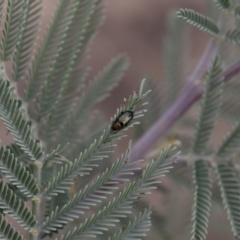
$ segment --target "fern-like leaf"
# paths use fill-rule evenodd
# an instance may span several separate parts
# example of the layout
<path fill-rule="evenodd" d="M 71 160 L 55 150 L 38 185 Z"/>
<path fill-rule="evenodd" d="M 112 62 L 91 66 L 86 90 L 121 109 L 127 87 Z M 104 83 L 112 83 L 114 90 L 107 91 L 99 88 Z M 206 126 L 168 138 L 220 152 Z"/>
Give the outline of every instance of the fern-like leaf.
<path fill-rule="evenodd" d="M 35 59 L 31 64 L 28 70 L 27 81 L 27 87 L 25 93 L 25 100 L 29 101 L 33 100 L 37 95 L 43 83 L 43 81 L 46 77 L 50 69 L 57 54 L 63 43 L 63 36 L 65 36 L 69 25 L 72 18 L 71 13 L 74 7 L 74 5 L 65 0 L 60 0 L 58 4 L 53 17 L 52 18 L 45 35 L 42 43 L 37 52 Z"/>
<path fill-rule="evenodd" d="M 94 140 L 90 147 L 80 154 L 79 158 L 75 159 L 71 164 L 64 165 L 55 177 L 49 182 L 45 190 L 45 196 L 48 197 L 56 195 L 66 189 L 67 185 L 71 184 L 73 178 L 74 178 L 78 175 L 83 175 L 89 172 L 92 168 L 91 162 L 104 159 L 109 156 L 105 153 L 101 153 L 101 149 L 104 147 L 104 151 L 109 151 L 109 148 L 111 148 L 111 141 L 121 139 L 121 131 L 115 133 L 112 129 L 111 124 L 96 141 Z M 147 91 L 145 94 L 139 95 L 135 94 L 129 97 L 128 101 L 125 102 L 125 107 L 118 109 L 117 113 L 111 121 L 113 122 L 120 116 L 122 112 L 127 111 L 133 111 L 140 106 L 142 101 L 148 93 Z M 134 121 L 134 119 L 143 116 L 143 111 L 137 111 L 139 112 L 134 112 L 134 116 L 129 125 L 124 127 L 126 128 L 138 123 Z"/>
<path fill-rule="evenodd" d="M 217 115 L 221 103 L 221 99 L 223 87 L 223 81 L 219 80 L 217 83 L 212 80 L 220 74 L 222 70 L 221 65 L 218 58 L 215 59 L 208 74 L 207 75 L 207 79 L 205 83 L 204 91 L 201 103 L 199 116 L 198 121 L 196 127 L 196 131 L 195 136 L 193 140 L 192 151 L 197 154 L 201 154 L 205 151 L 212 132 L 214 127 L 215 119 Z"/>
<path fill-rule="evenodd" d="M 20 0 L 16 1 L 14 0 L 10 0 L 8 1 L 7 14 L 5 24 L 3 30 L 3 34 L 1 44 L 1 60 L 6 61 L 10 59 L 11 58 L 15 48 L 18 40 L 18 36 L 20 32 L 20 26 L 23 13 L 23 8 L 24 0 Z M 1 1 L 1 5 L 3 2 L 5 1 Z"/>
<path fill-rule="evenodd" d="M 23 114 L 19 106 L 19 102 L 13 99 L 12 91 L 9 85 L 9 82 L 3 79 L 0 79 L 0 117 L 3 121 L 10 132 L 13 135 L 16 142 L 20 147 L 31 159 L 35 161 L 39 159 L 43 154 L 42 150 L 40 146 L 37 141 L 32 138 L 31 133 L 30 123 L 25 119 Z"/>
<path fill-rule="evenodd" d="M 25 0 L 25 2 L 23 10 L 23 17 L 21 23 L 21 28 L 16 48 L 13 59 L 13 80 L 16 81 L 20 81 L 25 74 L 25 71 L 28 66 L 29 62 L 31 58 L 33 45 L 36 39 L 38 31 L 39 31 L 39 20 L 41 16 L 42 2 L 42 0 Z"/>
<path fill-rule="evenodd" d="M 221 10 L 224 11 L 229 10 L 230 6 L 231 8 L 231 4 L 230 0 L 214 0 L 215 5 Z"/>
<path fill-rule="evenodd" d="M 59 51 L 49 72 L 41 93 L 38 99 L 39 99 L 36 113 L 36 117 L 38 121 L 51 111 L 53 103 L 57 100 L 57 94 L 55 94 L 56 87 L 61 88 L 62 82 L 58 80 L 61 79 L 64 74 L 65 69 L 70 63 L 76 59 L 70 60 L 69 57 L 77 53 L 71 51 L 71 49 L 75 48 L 76 43 L 74 37 L 72 37 L 72 29 L 71 27 L 75 22 L 78 17 L 79 13 L 81 17 L 80 19 L 81 21 L 81 29 L 78 34 L 81 34 L 83 30 L 84 32 L 87 25 L 94 10 L 96 0 L 84 0 L 82 1 L 77 1 L 76 6 L 71 14 L 72 17 L 69 25 L 68 32 L 63 36 L 64 38 L 63 40 L 64 44 Z M 79 49 L 74 49 L 77 51 Z M 81 35 L 80 38 L 81 40 Z"/>
<path fill-rule="evenodd" d="M 127 175 L 132 175 L 132 170 L 139 170 L 139 168 L 131 166 L 133 163 L 126 163 L 126 158 L 128 154 L 128 151 L 120 157 L 116 162 L 100 176 L 95 179 L 92 183 L 88 185 L 82 190 L 78 193 L 64 206 L 63 206 L 59 211 L 57 207 L 46 220 L 43 227 L 43 231 L 48 233 L 59 228 L 61 228 L 65 225 L 70 221 L 72 221 L 76 218 L 78 218 L 78 215 L 84 213 L 83 209 L 88 209 L 90 206 L 95 205 L 100 202 L 104 199 L 106 195 L 113 194 L 114 190 L 118 189 L 117 185 L 121 180 L 121 182 L 125 181 L 129 181 L 129 179 L 126 179 Z M 125 178 L 117 176 L 121 176 L 123 173 Z"/>
<path fill-rule="evenodd" d="M 64 129 L 62 130 L 62 127 L 68 117 L 68 116 L 73 110 L 74 109 L 77 97 L 80 91 L 80 89 L 83 89 L 83 83 L 88 73 L 88 68 L 78 71 L 78 75 L 74 77 L 76 78 L 75 79 L 71 79 L 72 83 L 68 82 L 67 85 L 62 88 L 63 91 L 61 93 L 57 98 L 55 104 L 54 102 L 54 107 L 46 120 L 43 125 L 42 130 L 41 138 L 44 139 L 50 146 L 50 142 L 54 139 L 54 141 L 56 136 L 60 131 L 64 131 Z"/>
<path fill-rule="evenodd" d="M 0 0 L 0 23 L 4 22 L 3 21 L 3 15 L 4 13 L 3 12 L 4 8 L 5 0 Z M 1 53 L 1 49 L 0 51 Z"/>
<path fill-rule="evenodd" d="M 146 237 L 146 233 L 150 230 L 151 222 L 150 218 L 151 212 L 151 210 L 149 209 L 145 209 L 144 211 L 139 213 L 132 221 L 130 221 L 128 225 L 122 229 L 117 233 L 113 236 L 111 238 L 110 236 L 108 240 L 140 240 L 144 237 Z"/>
<path fill-rule="evenodd" d="M 233 156 L 240 145 L 240 120 L 238 120 L 235 125 L 227 136 L 222 142 L 219 147 L 216 153 L 216 156 L 221 159 L 229 159 Z"/>
<path fill-rule="evenodd" d="M 178 17 L 183 19 L 190 24 L 194 26 L 195 26 L 201 30 L 206 32 L 214 36 L 215 36 L 219 33 L 219 29 L 216 23 L 211 19 L 193 10 L 189 9 L 180 9 L 177 13 L 177 15 Z"/>
<path fill-rule="evenodd" d="M 80 7 L 80 11 L 79 16 L 74 22 L 78 22 L 71 27 L 70 32 L 74 32 L 72 34 L 73 36 L 66 42 L 68 54 L 65 54 L 65 60 L 66 64 L 61 70 L 57 77 L 59 84 L 58 88 L 54 94 L 55 102 L 52 97 L 51 108 L 54 110 L 50 112 L 50 121 L 46 122 L 47 128 L 52 127 L 56 128 L 62 124 L 61 118 L 59 118 L 59 115 L 62 115 L 65 119 L 69 111 L 64 115 L 63 115 L 64 105 L 67 110 L 71 109 L 73 102 L 77 99 L 73 95 L 80 93 L 76 91 L 81 87 L 82 80 L 86 74 L 82 74 L 83 78 L 78 78 L 80 77 L 75 75 L 79 72 L 79 65 L 82 61 L 84 57 L 83 57 L 86 50 L 87 46 L 86 46 L 91 39 L 94 34 L 97 27 L 101 22 L 102 10 L 102 6 L 101 1 L 96 1 L 99 2 L 99 7 L 96 3 L 92 13 L 90 14 L 86 11 L 82 11 L 82 7 Z M 48 128 L 46 131 L 47 133 L 52 132 Z M 78 86 L 77 88 L 73 89 L 72 85 Z M 113 78 L 112 80 L 113 84 L 115 82 Z M 86 5 L 86 4 L 83 0 L 83 4 Z"/>
<path fill-rule="evenodd" d="M 225 39 L 228 41 L 238 44 L 240 43 L 240 31 L 239 29 L 235 29 L 233 30 L 228 30 L 225 36 Z"/>
<path fill-rule="evenodd" d="M 219 186 L 221 191 L 222 200 L 225 208 L 227 212 L 228 218 L 230 222 L 234 236 L 238 239 L 240 238 L 240 217 L 239 213 L 240 199 L 240 184 L 239 179 L 236 175 L 236 173 L 234 167 L 228 162 L 222 162 L 216 166 L 215 171 L 218 181 Z"/>
<path fill-rule="evenodd" d="M 13 217 L 24 229 L 29 230 L 31 231 L 32 227 L 34 227 L 36 223 L 36 221 L 35 217 L 30 210 L 26 207 L 24 203 L 13 191 L 9 189 L 7 185 L 4 186 L 2 180 L 0 183 L 0 207 L 3 211 L 3 213 Z"/>
<path fill-rule="evenodd" d="M 90 107 L 106 98 L 111 90 L 116 86 L 126 70 L 128 66 L 128 60 L 125 55 L 121 55 L 110 62 L 108 66 L 91 82 L 89 86 L 82 90 L 82 94 L 78 101 L 76 106 L 75 106 L 74 110 L 68 118 L 64 117 L 68 120 L 63 123 L 63 130 L 59 131 L 60 135 L 56 137 L 55 141 L 57 140 L 59 144 L 64 145 L 69 142 L 73 142 L 78 138 L 79 126 L 84 123 L 86 119 L 86 115 Z M 59 111 L 54 115 L 55 111 L 50 117 L 50 121 L 48 123 L 51 128 L 46 130 L 48 131 L 45 132 L 49 132 L 55 125 L 59 118 L 61 111 L 61 104 L 59 104 L 58 108 L 54 108 Z"/>
<path fill-rule="evenodd" d="M 61 240 L 72 240 L 79 239 L 80 236 L 90 236 L 94 237 L 99 234 L 102 234 L 102 232 L 107 230 L 111 226 L 115 226 L 115 223 L 119 221 L 119 218 L 125 218 L 129 214 L 133 212 L 131 211 L 133 202 L 136 201 L 140 193 L 149 193 L 150 190 L 157 188 L 153 185 L 160 182 L 158 178 L 165 175 L 172 167 L 171 160 L 176 156 L 176 152 L 174 148 L 169 147 L 161 152 L 157 160 L 153 161 L 147 166 L 139 180 L 135 182 L 131 182 L 117 197 L 101 210 L 100 210 L 98 214 L 94 215 L 90 218 L 86 219 L 79 227 L 76 227 L 65 236 L 62 236 Z"/>
<path fill-rule="evenodd" d="M 3 215 L 0 214 L 0 238 L 4 240 L 24 240 L 22 235 L 20 235 L 20 233 L 16 231 L 14 227 L 13 228 L 12 224 L 8 223 L 7 220 L 4 219 Z"/>
<path fill-rule="evenodd" d="M 240 5 L 236 6 L 236 7 L 234 11 L 234 16 L 238 19 L 240 19 Z"/>
<path fill-rule="evenodd" d="M 17 159 L 15 159 L 13 154 L 11 154 L 10 150 L 5 150 L 5 148 L 1 146 L 0 151 L 0 170 L 12 183 L 14 185 L 19 189 L 19 191 L 23 193 L 27 198 L 31 198 L 34 199 L 36 194 L 38 193 L 38 189 L 36 181 L 36 179 L 34 179 L 33 175 L 28 172 L 25 167 L 18 163 Z"/>
<path fill-rule="evenodd" d="M 193 178 L 194 192 L 194 201 L 192 215 L 192 227 L 191 240 L 205 240 L 206 238 L 209 219 L 210 214 L 211 200 L 211 185 L 212 187 L 210 176 L 210 169 L 208 165 L 208 162 L 203 160 L 197 160 L 192 163 L 193 165 L 192 174 Z"/>
<path fill-rule="evenodd" d="M 30 159 L 28 155 L 28 154 L 25 153 L 17 144 L 13 143 L 13 144 L 6 146 L 14 156 L 20 164 L 21 163 L 25 164 L 29 163 Z"/>

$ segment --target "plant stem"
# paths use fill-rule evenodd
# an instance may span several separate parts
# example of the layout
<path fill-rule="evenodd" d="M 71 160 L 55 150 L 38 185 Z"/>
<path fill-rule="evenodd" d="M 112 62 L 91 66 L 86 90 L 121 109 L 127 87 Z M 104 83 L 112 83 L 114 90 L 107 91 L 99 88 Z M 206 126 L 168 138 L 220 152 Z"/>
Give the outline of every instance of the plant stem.
<path fill-rule="evenodd" d="M 188 81 L 179 97 L 167 111 L 154 123 L 140 139 L 136 142 L 131 151 L 131 157 L 130 161 L 135 161 L 144 157 L 144 156 L 151 148 L 155 144 L 157 140 L 164 136 L 176 121 L 178 121 L 183 115 L 201 96 L 203 91 L 202 86 L 193 81 Z M 226 70 L 219 76 L 214 79 L 214 81 L 218 81 L 221 77 L 226 82 L 228 81 L 240 72 L 240 60 L 235 63 L 235 64 L 231 66 Z M 200 79 L 199 77 L 195 79 Z"/>
<path fill-rule="evenodd" d="M 212 62 L 218 51 L 219 47 L 219 43 L 217 43 L 215 39 L 211 39 L 205 49 L 200 60 L 194 70 L 190 76 L 189 76 L 187 81 L 190 82 L 199 80 L 205 74 Z"/>
<path fill-rule="evenodd" d="M 41 210 L 41 204 L 43 200 L 41 192 L 40 192 L 39 193 L 36 200 L 33 200 L 32 207 L 33 214 L 36 216 L 37 222 L 35 227 L 36 233 L 30 235 L 30 239 L 32 240 L 36 240 L 40 239 L 40 228 L 42 223 L 41 219 L 42 215 Z M 39 189 L 39 192 L 41 188 L 42 167 L 42 163 L 43 162 L 39 161 L 35 164 L 34 169 L 34 176 L 37 180 L 37 184 Z"/>

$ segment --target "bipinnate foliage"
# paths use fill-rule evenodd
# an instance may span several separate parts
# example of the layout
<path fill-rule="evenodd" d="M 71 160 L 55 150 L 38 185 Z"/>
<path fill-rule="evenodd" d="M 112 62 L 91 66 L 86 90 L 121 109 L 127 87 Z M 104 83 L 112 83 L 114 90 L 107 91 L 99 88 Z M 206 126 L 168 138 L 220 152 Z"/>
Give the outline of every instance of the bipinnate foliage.
<path fill-rule="evenodd" d="M 9 1 L 8 2 L 7 11 L 5 24 L 3 30 L 3 34 L 1 44 L 1 61 L 5 61 L 9 60 L 12 56 L 18 40 L 18 36 L 20 31 L 20 26 L 23 13 L 23 10 L 24 0 L 20 0 L 16 2 L 13 0 Z M 4 0 L 0 3 L 1 5 L 1 9 L 4 4 Z"/>
<path fill-rule="evenodd" d="M 15 228 L 11 225 L 13 224 L 8 223 L 4 218 L 2 214 L 0 216 L 0 233 L 1 231 L 0 235 L 2 239 L 15 240 L 23 240 L 23 236 L 21 236 L 21 234 L 15 230 Z"/>
<path fill-rule="evenodd" d="M 19 199 L 19 196 L 14 193 L 6 184 L 5 187 L 2 181 L 0 183 L 0 206 L 4 214 L 7 214 L 17 220 L 19 224 L 27 230 L 29 230 L 33 227 L 34 227 L 36 223 L 36 219 L 32 212 L 29 209 L 21 199 Z"/>
<path fill-rule="evenodd" d="M 222 70 L 221 64 L 219 62 L 219 58 L 216 58 L 213 62 L 211 68 L 207 74 L 205 81 L 204 91 L 201 103 L 199 118 L 196 127 L 196 131 L 192 146 L 192 151 L 196 154 L 201 154 L 205 151 L 209 141 L 215 123 L 215 119 L 217 115 L 220 106 L 223 87 L 223 82 L 221 79 L 216 82 L 215 83 L 214 78 L 221 74 Z"/>
<path fill-rule="evenodd" d="M 157 188 L 160 178 L 170 171 L 173 162 L 179 154 L 174 146 L 161 146 L 155 159 L 143 164 L 143 160 L 131 161 L 131 144 L 121 156 L 113 161 L 108 160 L 117 142 L 124 137 L 128 128 L 135 126 L 146 111 L 145 107 L 150 91 L 146 86 L 153 86 L 153 95 L 149 98 L 151 116 L 145 120 L 141 130 L 150 125 L 175 101 L 184 78 L 182 61 L 185 48 L 183 47 L 186 35 L 181 22 L 171 16 L 165 54 L 167 62 L 167 92 L 169 96 L 159 97 L 159 91 L 152 82 L 146 83 L 146 78 L 141 82 L 139 90 L 125 99 L 107 125 L 102 124 L 100 113 L 94 110 L 95 105 L 109 96 L 111 91 L 116 87 L 127 69 L 129 62 L 126 55 L 122 54 L 112 59 L 93 79 L 87 79 L 90 69 L 84 62 L 88 56 L 88 47 L 103 19 L 104 5 L 102 0 L 58 0 L 57 5 L 40 45 L 36 47 L 41 22 L 43 0 L 0 1 L 0 14 L 3 28 L 2 33 L 0 59 L 0 118 L 15 141 L 9 146 L 0 146 L 0 239 L 16 240 L 25 238 L 10 224 L 12 218 L 29 236 L 29 239 L 52 239 L 71 240 L 92 237 L 113 240 L 125 240 L 144 239 L 151 226 L 151 208 L 133 210 L 137 201 Z M 221 57 L 215 54 L 204 76 L 192 85 L 196 87 L 202 86 L 203 92 L 191 147 L 187 150 L 189 154 L 180 157 L 186 158 L 191 171 L 193 196 L 191 235 L 191 240 L 203 240 L 207 237 L 212 197 L 212 169 L 215 174 L 221 194 L 221 199 L 226 210 L 234 236 L 240 239 L 240 221 L 238 212 L 240 203 L 240 183 L 233 160 L 237 155 L 240 144 L 240 124 L 239 117 L 229 134 L 224 137 L 218 148 L 214 151 L 210 145 L 211 138 L 224 98 L 224 81 Z M 236 26 L 231 29 L 223 29 L 211 18 L 190 9 L 180 9 L 176 15 L 222 42 L 239 43 L 239 30 Z M 216 8 L 226 16 L 230 16 L 235 20 L 239 18 L 240 7 L 228 0 L 213 0 Z M 23 79 L 27 80 L 23 98 L 17 92 L 18 82 Z M 12 76 L 8 77 L 5 67 L 7 60 L 12 62 Z M 166 106 L 159 107 L 159 98 Z M 32 209 L 28 206 L 27 202 L 32 204 Z M 6 14 L 4 19 L 4 5 Z"/>
<path fill-rule="evenodd" d="M 199 115 L 195 130 L 195 134 L 192 142 L 192 146 L 189 153 L 188 161 L 191 168 L 193 189 L 194 196 L 193 200 L 192 215 L 191 240 L 199 239 L 203 240 L 207 238 L 210 211 L 212 200 L 212 188 L 211 169 L 213 169 L 220 189 L 222 201 L 227 213 L 228 217 L 234 235 L 238 240 L 240 237 L 240 221 L 238 211 L 238 207 L 240 203 L 240 182 L 236 167 L 232 161 L 237 155 L 240 144 L 239 110 L 235 112 L 237 120 L 231 131 L 223 139 L 216 151 L 210 151 L 209 144 L 210 137 L 213 133 L 215 123 L 222 103 L 226 98 L 223 99 L 223 90 L 225 90 L 223 86 L 222 67 L 218 55 L 213 61 L 209 70 L 201 80 L 204 84 L 204 89 L 201 101 Z M 202 15 L 190 9 L 182 9 L 177 12 L 177 16 L 184 19 L 191 24 L 204 31 L 209 33 L 215 38 L 235 43 L 239 43 L 239 29 L 229 30 L 224 34 L 224 29 L 220 29 L 217 23 L 210 18 Z M 231 15 L 233 18 L 237 17 L 238 6 L 236 6 L 230 1 L 217 1 L 213 1 L 217 7 L 227 15 Z M 235 94 L 231 92 L 232 96 Z"/>
<path fill-rule="evenodd" d="M 122 226 L 121 230 L 114 228 L 121 218 L 126 218 L 133 215 L 133 205 L 143 194 L 148 193 L 159 183 L 158 178 L 162 176 L 172 168 L 172 162 L 179 153 L 172 147 L 165 148 L 156 160 L 151 162 L 144 168 L 137 165 L 144 160 L 129 162 L 129 156 L 130 146 L 124 154 L 105 169 L 98 177 L 94 177 L 94 172 L 101 166 L 103 161 L 112 153 L 113 143 L 124 137 L 123 131 L 139 123 L 137 119 L 143 116 L 146 110 L 141 108 L 146 104 L 144 100 L 150 91 L 143 92 L 145 80 L 141 83 L 139 91 L 129 96 L 111 119 L 108 126 L 100 126 L 100 132 L 93 139 L 90 132 L 83 132 L 88 138 L 83 142 L 81 125 L 90 128 L 89 117 L 94 114 L 92 107 L 110 95 L 110 91 L 116 86 L 128 67 L 128 58 L 124 55 L 120 55 L 112 60 L 93 80 L 86 84 L 85 80 L 90 68 L 81 65 L 87 56 L 87 48 L 101 22 L 104 8 L 101 0 L 76 0 L 72 1 L 60 0 L 43 39 L 35 54 L 34 48 L 39 30 L 42 5 L 42 1 L 23 0 L 16 3 L 10 0 L 6 9 L 7 15 L 4 26 L 1 47 L 1 64 L 3 68 L 6 61 L 12 60 L 12 79 L 8 79 L 4 68 L 1 73 L 0 84 L 0 116 L 8 131 L 13 136 L 14 142 L 8 146 L 0 146 L 0 170 L 1 174 L 0 191 L 0 200 L 1 220 L 0 233 L 4 239 L 24 239 L 13 227 L 5 216 L 11 216 L 26 232 L 30 233 L 30 239 L 50 238 L 67 239 L 77 239 L 81 236 L 96 236 L 110 229 L 115 231 L 107 237 L 117 239 L 138 239 L 145 236 L 150 226 L 150 209 L 140 212 L 126 227 Z M 24 98 L 20 99 L 16 88 L 19 81 L 26 77 L 26 86 Z M 119 121 L 126 111 L 133 116 L 125 121 L 116 131 L 112 126 Z M 90 182 L 81 189 L 74 183 L 82 180 L 87 175 L 93 176 Z M 82 223 L 70 225 L 69 221 L 75 221 L 82 215 L 86 219 Z M 132 178 L 135 171 L 142 171 L 141 177 Z M 85 149 L 77 151 L 79 144 L 84 144 Z M 32 202 L 32 210 L 27 206 L 26 201 Z M 88 210 L 93 210 L 95 214 L 89 215 Z M 109 199 L 109 195 L 116 196 Z M 1 8 L 5 3 L 1 2 Z"/>
<path fill-rule="evenodd" d="M 229 10 L 229 9 L 231 5 L 231 1 L 229 0 L 214 0 L 214 2 L 218 8 L 222 10 L 223 11 Z"/>
<path fill-rule="evenodd" d="M 22 79 L 22 78 L 26 73 L 26 69 L 29 63 L 30 59 L 32 55 L 32 49 L 36 39 L 38 31 L 39 31 L 39 22 L 41 15 L 42 4 L 42 0 L 24 0 L 23 10 L 21 11 L 22 15 L 20 22 L 20 27 L 19 25 L 20 30 L 19 35 L 17 39 L 17 43 L 13 58 L 13 79 L 14 81 L 18 81 Z"/>
<path fill-rule="evenodd" d="M 192 25 L 195 26 L 201 30 L 202 30 L 214 36 L 218 34 L 219 33 L 219 29 L 216 23 L 211 19 L 205 16 L 190 9 L 181 9 L 177 12 L 177 16 L 185 20 Z"/>
<path fill-rule="evenodd" d="M 193 140 L 192 149 L 193 154 L 199 156 L 192 164 L 192 177 L 194 188 L 194 197 L 192 217 L 192 240 L 197 239 L 205 239 L 207 234 L 208 221 L 210 213 L 211 201 L 211 188 L 210 169 L 207 162 L 201 159 L 201 155 L 205 154 L 206 148 L 210 139 L 211 134 L 213 131 L 214 126 L 216 117 L 219 110 L 219 106 L 221 102 L 221 98 L 223 87 L 223 82 L 221 79 L 216 83 L 213 79 L 220 74 L 222 70 L 219 62 L 219 58 L 216 58 L 213 63 L 206 77 L 204 91 L 201 103 L 199 118 L 197 122 L 195 136 Z"/>
<path fill-rule="evenodd" d="M 13 98 L 13 92 L 9 83 L 9 82 L 3 79 L 0 79 L 0 110 L 1 118 L 5 124 L 9 132 L 13 135 L 15 140 L 18 145 L 29 157 L 32 161 L 36 161 L 41 158 L 43 153 L 40 145 L 32 136 L 32 132 L 29 121 L 25 119 L 23 112 L 20 106 L 21 102 Z"/>
<path fill-rule="evenodd" d="M 169 160 L 174 158 L 177 154 L 174 148 L 169 147 L 163 150 L 157 159 L 151 161 L 144 170 L 141 176 L 137 181 L 133 181 L 118 194 L 113 200 L 103 207 L 96 215 L 94 214 L 78 227 L 75 227 L 73 231 L 67 234 L 60 239 L 64 240 L 77 239 L 81 236 L 94 236 L 98 234 L 102 234 L 102 231 L 108 230 L 108 224 L 110 220 L 113 226 L 117 222 L 119 218 L 126 218 L 127 214 L 131 214 L 132 205 L 138 198 L 141 193 L 149 193 L 148 191 L 155 188 L 154 184 L 160 183 L 159 178 L 160 176 L 164 176 L 172 167 L 172 162 Z"/>
<path fill-rule="evenodd" d="M 122 240 L 139 239 L 140 236 L 141 237 L 146 236 L 146 231 L 147 233 L 150 229 L 149 228 L 151 225 L 150 216 L 151 212 L 149 209 L 145 209 L 143 212 L 139 213 L 140 214 L 133 219 L 126 227 L 124 227 L 117 233 L 113 236 L 108 239 L 109 240 L 117 240 L 124 239 Z"/>

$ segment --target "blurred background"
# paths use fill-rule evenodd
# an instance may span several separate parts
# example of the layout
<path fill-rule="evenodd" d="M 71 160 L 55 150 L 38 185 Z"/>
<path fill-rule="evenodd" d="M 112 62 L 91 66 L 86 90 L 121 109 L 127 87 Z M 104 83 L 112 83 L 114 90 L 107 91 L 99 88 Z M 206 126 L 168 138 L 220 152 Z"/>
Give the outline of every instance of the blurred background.
<path fill-rule="evenodd" d="M 147 75 L 151 75 L 154 85 L 158 86 L 159 92 L 164 94 L 166 75 L 166 59 L 164 59 L 164 52 L 166 49 L 166 42 L 170 40 L 178 41 L 178 35 L 169 35 L 168 20 L 170 12 L 174 12 L 180 8 L 191 8 L 202 13 L 208 13 L 208 1 L 175 0 L 105 0 L 106 4 L 106 18 L 92 44 L 87 65 L 91 66 L 90 80 L 114 57 L 121 53 L 127 53 L 130 58 L 131 65 L 117 88 L 114 89 L 111 96 L 105 100 L 98 106 L 101 110 L 106 121 L 116 112 L 116 108 L 122 104 L 124 98 L 133 92 L 138 90 L 140 80 Z M 171 173 L 169 177 L 163 180 L 163 184 L 152 195 L 141 200 L 138 204 L 139 208 L 152 204 L 153 213 L 153 225 L 148 238 L 156 240 L 160 239 L 167 240 L 180 240 L 189 239 L 190 233 L 191 202 L 192 196 L 190 181 L 186 173 L 187 169 L 186 166 L 177 166 L 175 170 Z M 191 72 L 202 54 L 209 39 L 208 35 L 189 27 L 186 31 L 187 36 L 183 44 L 185 52 L 181 55 L 184 59 L 183 74 L 181 77 L 181 82 Z M 219 193 L 217 189 L 214 195 L 211 219 L 208 240 L 219 240 L 234 239 L 230 231 L 229 223 L 226 219 L 226 215 L 219 200 Z M 173 131 L 179 137 L 172 137 L 171 132 L 163 141 L 170 138 L 179 140 L 185 148 L 188 144 L 189 137 L 193 132 L 183 126 Z M 54 10 L 56 0 L 44 0 L 44 11 L 41 37 L 44 32 L 50 17 Z M 213 140 L 213 145 L 215 145 L 220 141 L 220 136 L 224 134 L 229 127 L 228 123 L 224 121 L 220 121 Z M 2 142 L 5 144 L 12 142 L 12 138 L 6 134 L 6 130 L 2 124 L 0 129 Z M 115 151 L 116 155 L 122 152 L 128 144 L 128 140 L 124 139 Z M 197 116 L 195 107 L 189 114 L 193 119 Z M 132 136 L 142 134 L 140 128 L 139 132 L 131 132 Z M 144 118 L 155 118 L 150 112 Z M 179 42 L 183 37 L 179 35 Z M 22 85 L 18 88 L 22 92 Z M 9 65 L 9 72 L 12 70 Z"/>

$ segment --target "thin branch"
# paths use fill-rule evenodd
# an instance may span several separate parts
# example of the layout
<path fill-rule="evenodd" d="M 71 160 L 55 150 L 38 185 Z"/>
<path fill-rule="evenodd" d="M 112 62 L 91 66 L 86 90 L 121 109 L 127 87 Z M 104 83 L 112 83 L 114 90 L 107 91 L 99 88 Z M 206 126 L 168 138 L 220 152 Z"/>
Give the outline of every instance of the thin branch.
<path fill-rule="evenodd" d="M 162 116 L 162 117 L 157 120 L 149 129 L 135 144 L 132 149 L 131 154 L 131 161 L 135 161 L 142 158 L 151 148 L 156 142 L 160 138 L 164 136 L 176 121 L 178 121 L 189 108 L 201 97 L 203 89 L 202 90 L 202 85 L 198 84 L 190 80 L 186 85 L 179 98 L 175 102 Z M 219 76 L 214 79 L 214 81 L 218 81 L 219 78 L 223 78 L 223 81 L 227 82 L 236 75 L 240 73 L 240 60 L 234 64 L 227 69 Z M 201 79 L 202 75 L 200 77 L 196 79 Z"/>
<path fill-rule="evenodd" d="M 195 81 L 195 82 L 204 75 L 211 64 L 211 63 L 213 59 L 216 55 L 217 53 L 219 48 L 219 44 L 216 40 L 212 38 L 209 42 L 204 51 L 201 58 L 191 75 L 189 76 L 187 81 L 190 82 Z"/>

